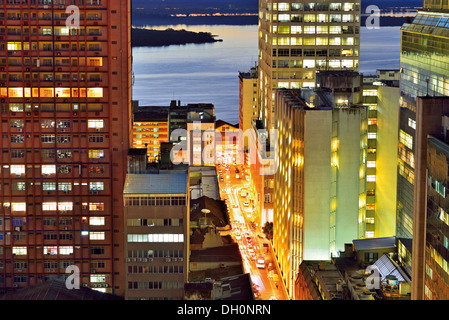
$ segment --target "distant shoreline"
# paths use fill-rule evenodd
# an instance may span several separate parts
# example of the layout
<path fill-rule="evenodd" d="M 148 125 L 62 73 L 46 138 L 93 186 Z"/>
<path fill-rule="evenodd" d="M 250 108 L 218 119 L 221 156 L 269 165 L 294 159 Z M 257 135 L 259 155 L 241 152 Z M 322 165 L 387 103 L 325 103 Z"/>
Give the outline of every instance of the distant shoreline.
<path fill-rule="evenodd" d="M 176 17 L 165 15 L 134 14 L 132 24 L 137 27 L 148 26 L 181 25 L 258 25 L 258 17 L 256 16 L 201 16 L 196 16 Z M 408 21 L 413 20 L 413 17 L 400 17 L 380 16 L 380 26 L 382 27 L 401 26 Z M 365 26 L 366 16 L 362 15 L 361 18 L 361 26 Z"/>
<path fill-rule="evenodd" d="M 211 43 L 223 41 L 220 39 L 216 39 L 215 36 L 208 32 L 195 32 L 183 30 L 176 30 L 169 28 L 165 30 L 158 30 L 137 28 L 133 27 L 132 30 L 132 47 L 139 47 L 146 46 L 151 47 L 175 45 L 196 44 Z"/>

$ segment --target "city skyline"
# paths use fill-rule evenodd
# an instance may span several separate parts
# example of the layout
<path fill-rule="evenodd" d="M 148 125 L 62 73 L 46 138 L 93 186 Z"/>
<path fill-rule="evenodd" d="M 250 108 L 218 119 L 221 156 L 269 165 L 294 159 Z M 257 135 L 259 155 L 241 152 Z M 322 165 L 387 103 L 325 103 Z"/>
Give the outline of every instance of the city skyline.
<path fill-rule="evenodd" d="M 174 7 L 167 0 L 165 18 L 169 27 L 175 17 L 181 26 L 187 19 L 258 18 L 257 32 L 252 24 L 220 25 L 223 35 L 211 33 L 197 43 L 194 32 L 186 45 L 158 47 L 156 57 L 148 46 L 132 47 L 133 18 L 137 17 L 141 25 L 149 13 L 160 14 L 161 7 L 149 9 L 144 2 L 133 5 L 131 0 L 0 0 L 0 88 L 2 129 L 0 180 L 0 300 L 62 299 L 75 300 L 85 295 L 87 300 L 201 300 L 232 301 L 309 300 L 448 300 L 449 222 L 447 197 L 449 144 L 449 69 L 448 65 L 449 7 L 444 0 L 423 0 L 421 8 L 414 2 L 391 11 L 401 37 L 392 35 L 379 50 L 397 48 L 398 61 L 392 63 L 381 55 L 372 74 L 361 73 L 363 32 L 383 29 L 382 20 L 392 8 L 387 0 L 381 8 L 354 0 L 260 0 L 254 16 L 254 2 L 218 5 L 198 14 L 196 4 Z M 164 97 L 161 88 L 184 88 L 183 96 Z M 225 112 L 239 120 L 232 123 L 222 117 L 221 102 L 233 98 Z M 188 309 L 186 304 L 176 314 L 211 313 L 210 309 Z M 270 309 L 253 309 L 241 306 L 236 312 L 269 313 Z M 147 93 L 164 102 L 156 104 L 141 103 Z M 190 85 L 197 76 L 203 83 L 202 92 Z M 207 93 L 214 101 L 197 101 Z M 164 29 L 147 24 L 146 29 Z M 185 65 L 190 71 L 177 70 Z"/>

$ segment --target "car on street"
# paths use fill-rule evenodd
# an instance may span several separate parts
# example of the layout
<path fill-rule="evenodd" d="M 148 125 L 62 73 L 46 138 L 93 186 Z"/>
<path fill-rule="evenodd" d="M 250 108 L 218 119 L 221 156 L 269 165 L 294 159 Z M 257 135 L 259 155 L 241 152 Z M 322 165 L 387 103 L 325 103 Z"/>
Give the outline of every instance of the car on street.
<path fill-rule="evenodd" d="M 244 202 L 244 206 L 247 207 L 249 206 L 249 203 L 248 202 Z"/>

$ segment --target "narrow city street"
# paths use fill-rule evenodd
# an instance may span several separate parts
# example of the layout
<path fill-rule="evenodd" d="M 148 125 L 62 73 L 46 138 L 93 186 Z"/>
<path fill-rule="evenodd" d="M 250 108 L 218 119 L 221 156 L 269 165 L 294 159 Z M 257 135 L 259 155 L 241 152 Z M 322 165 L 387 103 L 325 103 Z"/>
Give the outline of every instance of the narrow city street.
<path fill-rule="evenodd" d="M 231 234 L 234 240 L 238 243 L 242 257 L 245 271 L 251 275 L 254 291 L 257 299 L 264 300 L 286 300 L 287 297 L 281 286 L 279 274 L 277 272 L 270 248 L 269 242 L 262 231 L 261 226 L 257 226 L 253 222 L 254 216 L 253 199 L 255 199 L 245 167 L 241 165 L 236 166 L 223 164 L 224 165 L 217 165 L 217 169 L 220 188 L 221 198 L 226 199 L 230 212 L 230 219 L 232 226 Z"/>

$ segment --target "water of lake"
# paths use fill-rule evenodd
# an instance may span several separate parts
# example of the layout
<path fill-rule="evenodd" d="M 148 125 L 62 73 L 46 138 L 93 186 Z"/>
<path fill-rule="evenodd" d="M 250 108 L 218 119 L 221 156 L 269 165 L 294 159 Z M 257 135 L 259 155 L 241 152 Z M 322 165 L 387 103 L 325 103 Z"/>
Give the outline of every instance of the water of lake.
<path fill-rule="evenodd" d="M 133 70 L 135 77 L 135 82 L 133 88 L 133 100 L 139 100 L 139 105 L 152 106 L 168 106 L 171 100 L 180 100 L 182 104 L 193 103 L 214 103 L 217 118 L 234 124 L 238 123 L 238 101 L 239 97 L 238 72 L 247 70 L 256 64 L 258 53 L 258 29 L 257 25 L 243 26 L 221 25 L 205 25 L 193 26 L 177 25 L 175 26 L 152 26 L 152 28 L 165 29 L 169 27 L 176 29 L 184 29 L 197 32 L 204 31 L 218 36 L 223 42 L 203 44 L 191 44 L 178 46 L 133 48 Z M 367 74 L 374 74 L 376 69 L 399 68 L 400 44 L 400 27 L 383 27 L 378 30 L 368 30 L 363 27 L 361 31 L 360 66 L 360 72 Z"/>

